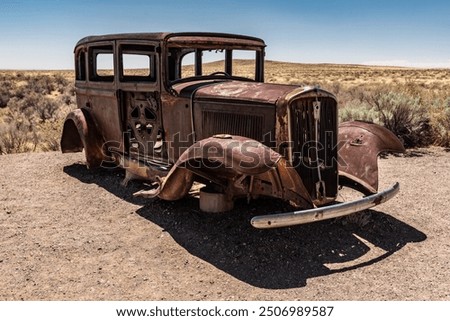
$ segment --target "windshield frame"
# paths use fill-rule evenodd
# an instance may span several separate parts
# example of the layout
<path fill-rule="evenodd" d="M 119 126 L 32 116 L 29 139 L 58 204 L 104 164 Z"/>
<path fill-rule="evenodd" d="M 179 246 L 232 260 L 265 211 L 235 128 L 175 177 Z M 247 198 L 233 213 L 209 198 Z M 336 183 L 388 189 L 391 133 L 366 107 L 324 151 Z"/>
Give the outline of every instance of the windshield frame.
<path fill-rule="evenodd" d="M 166 67 L 164 81 L 167 87 L 171 88 L 174 84 L 204 79 L 206 80 L 217 79 L 229 79 L 258 82 L 264 82 L 264 69 L 265 43 L 260 39 L 251 37 L 223 34 L 174 34 L 165 39 L 165 49 L 163 53 Z M 254 52 L 254 79 L 241 76 L 233 75 L 233 51 L 245 51 Z M 225 55 L 224 64 L 224 70 L 210 74 L 204 74 L 202 69 L 203 65 L 202 58 L 204 51 L 223 51 Z M 188 53 L 194 53 L 194 75 L 183 78 L 181 76 L 182 60 Z"/>

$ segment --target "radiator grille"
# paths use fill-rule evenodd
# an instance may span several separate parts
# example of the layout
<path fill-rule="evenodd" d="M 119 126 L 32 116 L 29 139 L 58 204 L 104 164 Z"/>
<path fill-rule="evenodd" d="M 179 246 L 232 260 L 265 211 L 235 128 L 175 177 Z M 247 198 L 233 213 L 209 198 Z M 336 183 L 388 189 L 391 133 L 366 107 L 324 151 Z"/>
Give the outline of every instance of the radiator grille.
<path fill-rule="evenodd" d="M 315 198 L 315 185 L 318 180 L 317 168 L 320 164 L 322 180 L 326 183 L 326 196 L 333 197 L 337 194 L 338 175 L 337 170 L 337 110 L 336 101 L 332 98 L 322 97 L 318 99 L 321 105 L 320 121 L 318 127 L 318 131 L 319 151 L 318 155 L 319 159 L 316 159 L 315 125 L 313 108 L 313 104 L 317 99 L 314 97 L 296 99 L 291 104 L 291 133 L 293 142 L 293 162 L 303 181 L 307 189 L 311 192 L 311 196 Z"/>
<path fill-rule="evenodd" d="M 228 134 L 242 136 L 254 139 L 261 142 L 264 124 L 264 115 L 247 115 L 217 111 L 212 111 L 204 110 L 202 114 L 202 131 L 204 137 L 209 137 L 218 134 Z"/>

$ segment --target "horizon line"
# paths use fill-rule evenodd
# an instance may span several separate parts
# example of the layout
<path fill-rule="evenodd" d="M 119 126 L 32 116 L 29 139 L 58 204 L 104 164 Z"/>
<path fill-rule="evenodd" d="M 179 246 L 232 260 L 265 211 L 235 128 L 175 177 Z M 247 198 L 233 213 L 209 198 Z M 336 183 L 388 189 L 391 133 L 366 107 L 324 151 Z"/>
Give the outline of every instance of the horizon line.
<path fill-rule="evenodd" d="M 268 59 L 264 61 L 267 63 L 284 63 L 300 65 L 314 65 L 347 66 L 367 68 L 373 67 L 378 68 L 390 68 L 413 69 L 450 69 L 450 62 L 446 63 L 429 64 L 423 63 L 409 63 L 405 61 L 391 61 L 391 65 L 388 61 L 379 61 L 356 63 L 348 63 L 326 62 L 300 62 Z M 62 69 L 54 68 L 1 68 L 0 66 L 0 71 L 39 71 L 43 72 L 48 71 L 67 71 L 69 72 L 74 71 L 74 68 L 60 68 Z M 214 63 L 218 61 L 207 62 L 210 63 Z M 236 59 L 239 60 L 248 60 L 246 59 Z M 402 62 L 406 62 L 403 65 Z"/>

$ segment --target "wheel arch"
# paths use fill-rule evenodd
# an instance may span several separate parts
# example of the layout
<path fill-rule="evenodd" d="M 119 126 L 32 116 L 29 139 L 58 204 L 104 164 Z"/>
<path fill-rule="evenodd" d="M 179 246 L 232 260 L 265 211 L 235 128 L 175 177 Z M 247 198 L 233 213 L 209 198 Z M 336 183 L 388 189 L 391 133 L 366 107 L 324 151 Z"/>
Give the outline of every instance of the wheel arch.
<path fill-rule="evenodd" d="M 86 161 L 88 167 L 91 168 L 99 167 L 104 159 L 103 147 L 104 139 L 100 134 L 90 113 L 84 109 L 76 109 L 68 114 L 64 122 L 60 145 L 62 153 L 71 153 L 85 151 Z"/>

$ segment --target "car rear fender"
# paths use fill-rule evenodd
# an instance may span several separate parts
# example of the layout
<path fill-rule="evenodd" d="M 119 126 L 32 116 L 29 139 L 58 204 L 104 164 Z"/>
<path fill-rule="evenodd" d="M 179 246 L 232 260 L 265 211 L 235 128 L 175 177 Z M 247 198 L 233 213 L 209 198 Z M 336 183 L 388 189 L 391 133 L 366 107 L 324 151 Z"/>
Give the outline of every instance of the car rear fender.
<path fill-rule="evenodd" d="M 100 166 L 104 157 L 102 148 L 103 144 L 103 138 L 99 135 L 92 117 L 87 110 L 81 109 L 76 109 L 68 114 L 64 123 L 61 141 L 61 149 L 62 153 L 68 153 L 81 152 L 84 148 L 85 152 L 87 166 L 90 168 L 94 168 Z"/>

